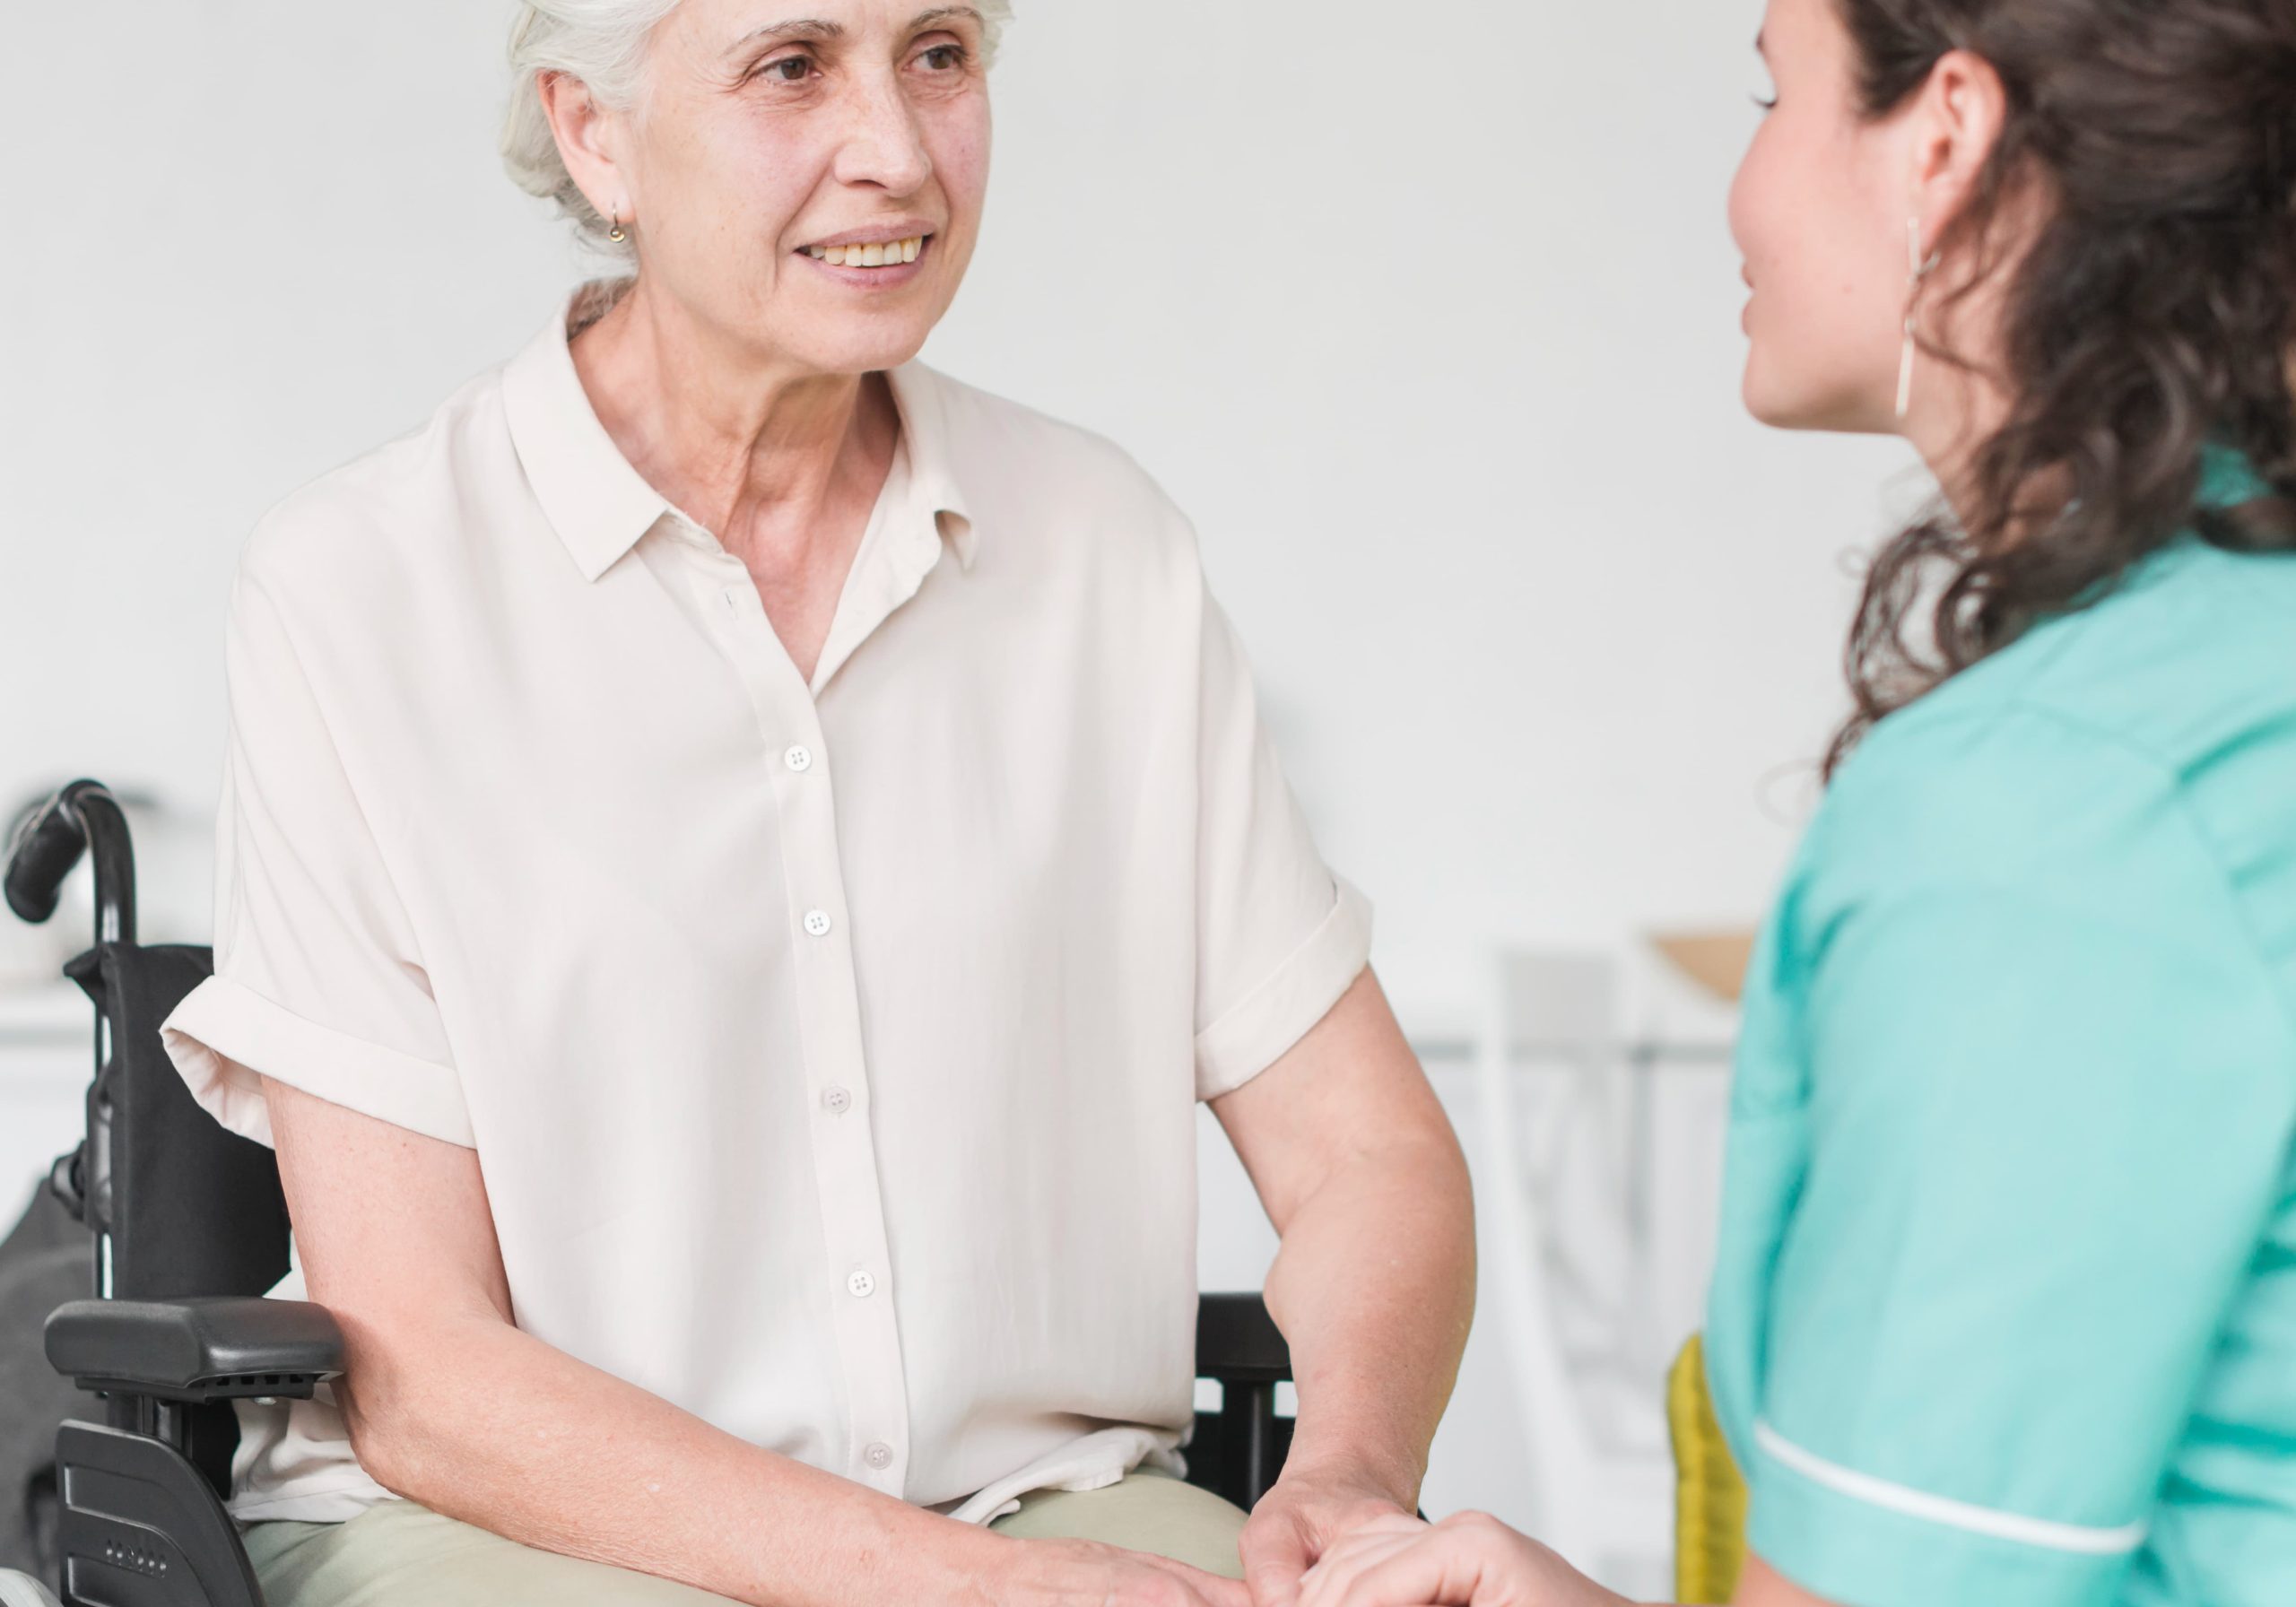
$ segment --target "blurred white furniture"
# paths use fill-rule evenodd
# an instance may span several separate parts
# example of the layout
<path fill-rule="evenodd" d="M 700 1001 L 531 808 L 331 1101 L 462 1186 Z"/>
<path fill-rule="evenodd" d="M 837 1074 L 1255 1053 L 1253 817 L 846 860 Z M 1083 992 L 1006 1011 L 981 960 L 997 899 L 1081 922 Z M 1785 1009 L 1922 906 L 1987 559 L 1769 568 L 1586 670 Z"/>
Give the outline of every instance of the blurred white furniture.
<path fill-rule="evenodd" d="M 1683 1295 L 1685 1279 L 1702 1290 L 1718 1168 L 1699 1160 L 1719 1148 L 1720 1048 L 1629 1044 L 1622 1026 L 1620 963 L 1609 955 L 1505 951 L 1492 957 L 1474 1051 L 1480 1130 L 1466 1136 L 1477 1177 L 1485 1323 L 1496 1320 L 1518 1399 L 1532 1486 L 1526 1508 L 1531 1533 L 1612 1587 L 1631 1593 L 1665 1590 L 1670 1568 L 1673 1475 L 1662 1405 L 1665 1364 L 1694 1320 L 1698 1294 Z M 1686 1127 L 1670 1094 L 1706 1096 Z"/>

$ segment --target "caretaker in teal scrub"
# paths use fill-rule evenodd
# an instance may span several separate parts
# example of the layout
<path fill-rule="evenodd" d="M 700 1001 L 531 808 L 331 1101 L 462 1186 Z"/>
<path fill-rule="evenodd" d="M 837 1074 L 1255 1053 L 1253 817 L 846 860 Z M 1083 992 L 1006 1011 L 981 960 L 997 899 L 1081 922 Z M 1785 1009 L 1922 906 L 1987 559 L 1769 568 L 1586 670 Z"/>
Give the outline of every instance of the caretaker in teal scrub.
<path fill-rule="evenodd" d="M 1718 1413 L 1752 1487 L 1750 1548 L 1806 1590 L 1833 1601 L 2296 1603 L 2296 556 L 2240 554 L 2187 538 L 2151 556 L 2101 602 L 2048 622 L 1877 725 L 1837 775 L 1755 958 L 1733 1106 L 1730 1162 L 1707 1351 Z M 2272 494 L 2238 457 L 2212 452 L 2203 502 L 2221 506 Z"/>
<path fill-rule="evenodd" d="M 1921 456 L 1941 493 L 1875 553 L 1845 655 L 1854 708 L 1748 979 L 1706 1355 L 1713 1404 L 1752 1490 L 1735 1607 L 2296 1607 L 2296 5 L 2280 0 L 1767 0 L 1758 48 L 1773 87 L 1730 195 L 1745 286 L 1747 411 L 1779 429 L 1900 437 Z M 1534 1536 L 1472 1513 L 1427 1527 L 1380 1518 L 1340 1540 L 1310 1571 L 1298 1607 L 1624 1607 Z"/>
<path fill-rule="evenodd" d="M 1751 964 L 1734 1088 L 1728 1161 L 1705 1353 L 1715 1407 L 1751 1491 L 1740 1607 L 2274 1607 L 2296 1603 L 2296 555 L 2291 497 L 2236 452 L 2206 447 L 2189 529 L 1873 725 L 1835 771 Z M 1309 1577 L 1300 1607 L 1627 1607 L 1552 1551 L 1479 1513 L 1431 1526 L 1380 1521 L 1344 1539 Z"/>

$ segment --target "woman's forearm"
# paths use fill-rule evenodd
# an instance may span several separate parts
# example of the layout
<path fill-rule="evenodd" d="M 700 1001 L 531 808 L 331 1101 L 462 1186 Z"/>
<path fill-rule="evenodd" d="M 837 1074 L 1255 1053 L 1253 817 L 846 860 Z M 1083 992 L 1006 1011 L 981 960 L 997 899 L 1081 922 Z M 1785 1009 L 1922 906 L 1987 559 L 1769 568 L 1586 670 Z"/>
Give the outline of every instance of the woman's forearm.
<path fill-rule="evenodd" d="M 944 1602 L 996 1599 L 984 1585 L 1013 1543 L 748 1444 L 628 1383 L 581 1363 L 487 1313 L 411 1325 L 396 1319 L 387 1340 L 370 1325 L 343 1312 L 352 1369 L 338 1391 L 346 1406 L 355 1450 L 378 1482 L 434 1510 L 534 1547 L 665 1577 L 760 1607 L 846 1607 L 884 1601 Z"/>
<path fill-rule="evenodd" d="M 889 1600 L 1031 1604 L 1032 1584 L 1063 1560 L 762 1450 L 519 1330 L 476 1154 L 266 1080 L 263 1086 L 310 1299 L 330 1309 L 344 1333 L 347 1372 L 336 1385 L 355 1453 L 377 1481 L 436 1511 L 534 1547 L 678 1581 L 756 1607 L 845 1607 Z"/>
<path fill-rule="evenodd" d="M 1453 1389 L 1474 1308 L 1474 1261 L 1472 1197 L 1464 1162 L 1447 1128 L 1418 1141 L 1401 1142 L 1339 1171 L 1288 1222 L 1266 1288 L 1270 1308 L 1291 1341 L 1300 1412 L 1292 1456 L 1304 1468 L 1335 1464 L 1373 1472 L 1407 1508 L 1416 1501 L 1430 1443 Z"/>

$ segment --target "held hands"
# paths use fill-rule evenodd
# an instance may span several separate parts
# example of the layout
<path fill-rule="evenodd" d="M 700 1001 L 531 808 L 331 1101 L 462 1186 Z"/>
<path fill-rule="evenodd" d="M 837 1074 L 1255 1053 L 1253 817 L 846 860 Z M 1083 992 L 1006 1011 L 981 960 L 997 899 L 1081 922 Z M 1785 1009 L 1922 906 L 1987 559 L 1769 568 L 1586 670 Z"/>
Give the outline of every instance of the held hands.
<path fill-rule="evenodd" d="M 1304 1579 L 1298 1607 L 1629 1607 L 1624 1599 L 1588 1580 L 1552 1552 L 1485 1514 L 1468 1512 L 1431 1526 L 1412 1518 L 1380 1518 L 1354 1530 L 1326 1552 Z"/>
<path fill-rule="evenodd" d="M 1406 1524 L 1420 1528 L 1406 1503 L 1366 1474 L 1344 1469 L 1326 1471 L 1302 1468 L 1287 1472 L 1255 1507 L 1239 1542 L 1251 1607 L 1303 1607 L 1302 1576 L 1349 1535 L 1379 1524 Z"/>
<path fill-rule="evenodd" d="M 1099 1542 L 1035 1539 L 1006 1542 L 1005 1569 L 966 1595 L 963 1607 L 1252 1607 L 1248 1592 L 1241 1582 L 1217 1577 L 1175 1561 Z"/>
<path fill-rule="evenodd" d="M 1244 1528 L 1238 1548 L 1247 1580 L 1224 1579 L 1160 1557 L 1094 1542 L 986 1537 L 993 1556 L 970 1580 L 961 1607 L 1299 1607 L 1302 1576 L 1344 1535 L 1367 1524 L 1400 1523 L 1421 1529 L 1389 1489 L 1361 1469 L 1309 1465 L 1297 1462 L 1259 1502 Z"/>

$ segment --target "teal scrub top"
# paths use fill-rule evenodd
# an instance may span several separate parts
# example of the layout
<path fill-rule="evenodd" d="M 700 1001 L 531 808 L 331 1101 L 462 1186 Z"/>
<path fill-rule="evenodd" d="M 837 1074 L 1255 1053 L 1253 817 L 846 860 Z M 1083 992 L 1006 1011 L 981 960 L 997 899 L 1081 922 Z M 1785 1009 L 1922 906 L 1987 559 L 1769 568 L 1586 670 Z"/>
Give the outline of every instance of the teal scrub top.
<path fill-rule="evenodd" d="M 2232 555 L 2188 537 L 2144 564 L 2101 603 L 2053 620 L 1878 725 L 1838 775 L 1800 850 L 1753 962 L 1735 1090 L 1708 1365 L 1718 1414 L 1751 1486 L 1750 1548 L 1803 1589 L 1853 1607 L 2177 1603 L 2197 1607 L 2296 1604 L 2296 557 Z M 2214 456 L 2205 499 L 2222 504 L 2265 492 L 2238 458 Z"/>

